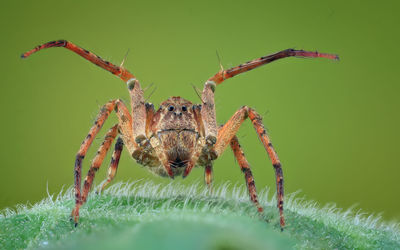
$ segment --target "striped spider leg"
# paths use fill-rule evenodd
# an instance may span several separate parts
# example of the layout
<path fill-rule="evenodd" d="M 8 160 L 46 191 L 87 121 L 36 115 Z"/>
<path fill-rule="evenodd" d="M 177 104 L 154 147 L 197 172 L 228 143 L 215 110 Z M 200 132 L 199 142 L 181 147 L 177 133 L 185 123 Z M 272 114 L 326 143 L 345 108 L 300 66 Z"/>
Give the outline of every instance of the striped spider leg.
<path fill-rule="evenodd" d="M 207 80 L 204 86 L 202 94 L 202 100 L 203 104 L 201 113 L 205 129 L 205 133 L 208 145 L 211 145 L 210 150 L 205 153 L 218 156 L 222 154 L 226 147 L 230 144 L 236 158 L 244 174 L 248 189 L 251 201 L 255 204 L 261 214 L 264 211 L 258 202 L 254 180 L 248 163 L 239 145 L 236 134 L 244 120 L 250 119 L 272 163 L 275 173 L 277 192 L 277 206 L 279 210 L 280 218 L 280 224 L 282 231 L 285 224 L 283 209 L 284 190 L 283 181 L 283 171 L 277 154 L 273 147 L 262 122 L 261 116 L 252 108 L 245 106 L 241 107 L 218 131 L 216 119 L 214 96 L 215 88 L 225 80 L 276 60 L 288 57 L 305 57 L 318 58 L 318 57 L 336 60 L 339 59 L 337 55 L 299 50 L 288 49 L 270 55 L 264 56 L 229 69 L 220 71 L 212 77 Z M 212 178 L 210 168 L 205 168 L 206 184 Z"/>
<path fill-rule="evenodd" d="M 131 99 L 132 114 L 130 114 L 124 103 L 120 100 L 114 100 L 109 102 L 102 107 L 96 120 L 82 144 L 77 154 L 75 164 L 75 207 L 71 214 L 76 226 L 79 218 L 79 209 L 86 200 L 92 185 L 93 179 L 113 141 L 119 132 L 122 136 L 118 139 L 110 166 L 108 180 L 113 178 L 119 161 L 119 157 L 122 150 L 122 145 L 125 145 L 131 155 L 142 156 L 146 146 L 145 136 L 146 124 L 146 114 L 148 111 L 145 106 L 142 90 L 138 81 L 133 74 L 121 66 L 119 67 L 84 49 L 66 40 L 59 40 L 50 42 L 37 46 L 33 49 L 21 55 L 23 59 L 38 51 L 46 48 L 59 47 L 63 47 L 74 52 L 89 61 L 117 76 L 127 84 Z M 83 186 L 83 192 L 81 195 L 81 175 L 82 161 L 85 156 L 95 137 L 102 127 L 105 121 L 113 110 L 116 112 L 119 122 L 108 131 L 102 144 L 93 160 Z M 107 180 L 104 186 L 110 181 Z"/>

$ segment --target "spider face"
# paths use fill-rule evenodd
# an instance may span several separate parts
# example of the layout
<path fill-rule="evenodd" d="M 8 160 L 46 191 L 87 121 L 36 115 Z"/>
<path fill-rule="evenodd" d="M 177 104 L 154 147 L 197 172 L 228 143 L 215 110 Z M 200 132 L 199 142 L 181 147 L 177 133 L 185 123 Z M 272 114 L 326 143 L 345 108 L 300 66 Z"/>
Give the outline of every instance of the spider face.
<path fill-rule="evenodd" d="M 160 104 L 160 107 L 156 114 L 154 119 L 159 119 L 157 126 L 159 131 L 172 130 L 196 130 L 196 123 L 193 109 L 193 105 L 191 102 L 184 99 L 180 97 L 172 97 Z"/>
<path fill-rule="evenodd" d="M 157 139 L 162 146 L 162 148 L 170 165 L 175 175 L 179 175 L 186 168 L 189 161 L 192 157 L 193 151 L 200 137 L 195 117 L 195 109 L 192 103 L 180 97 L 171 97 L 160 105 L 159 109 L 154 116 L 153 123 L 154 121 L 153 133 L 157 135 Z"/>

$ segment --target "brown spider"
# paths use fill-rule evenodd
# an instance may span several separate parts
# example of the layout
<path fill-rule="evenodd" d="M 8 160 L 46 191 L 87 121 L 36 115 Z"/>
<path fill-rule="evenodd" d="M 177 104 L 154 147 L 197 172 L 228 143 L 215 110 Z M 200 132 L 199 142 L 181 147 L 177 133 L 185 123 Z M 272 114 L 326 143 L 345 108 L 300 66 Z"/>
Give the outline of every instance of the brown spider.
<path fill-rule="evenodd" d="M 173 178 L 178 175 L 187 176 L 195 166 L 205 166 L 205 182 L 211 190 L 212 179 L 212 163 L 230 145 L 244 175 L 251 200 L 262 215 L 263 209 L 258 201 L 254 179 L 248 162 L 240 146 L 236 134 L 246 117 L 250 119 L 271 160 L 275 171 L 277 190 L 277 205 L 280 215 L 280 225 L 282 230 L 285 224 L 283 212 L 283 198 L 284 194 L 283 175 L 281 164 L 263 125 L 261 117 L 255 110 L 247 106 L 242 107 L 222 126 L 217 126 L 214 99 L 214 92 L 217 85 L 230 78 L 281 58 L 290 57 L 321 57 L 331 59 L 338 59 L 337 55 L 289 49 L 270 55 L 258 58 L 227 70 L 222 70 L 206 81 L 201 96 L 202 104 L 196 105 L 180 97 L 171 97 L 162 103 L 156 112 L 152 103 L 146 103 L 139 82 L 134 75 L 121 66 L 119 67 L 80 47 L 68 41 L 61 40 L 45 43 L 25 53 L 20 57 L 25 58 L 42 49 L 54 47 L 65 47 L 104 69 L 110 72 L 126 82 L 131 99 L 132 114 L 120 99 L 110 101 L 103 106 L 88 134 L 82 143 L 76 157 L 74 173 L 76 205 L 71 214 L 76 226 L 79 218 L 79 209 L 86 201 L 93 182 L 94 177 L 113 141 L 118 135 L 108 172 L 108 177 L 101 190 L 112 181 L 115 176 L 124 144 L 131 155 L 140 164 L 147 167 L 150 171 L 160 176 Z M 119 121 L 108 131 L 92 163 L 85 180 L 81 194 L 81 172 L 82 162 L 91 144 L 107 118 L 114 109 Z"/>

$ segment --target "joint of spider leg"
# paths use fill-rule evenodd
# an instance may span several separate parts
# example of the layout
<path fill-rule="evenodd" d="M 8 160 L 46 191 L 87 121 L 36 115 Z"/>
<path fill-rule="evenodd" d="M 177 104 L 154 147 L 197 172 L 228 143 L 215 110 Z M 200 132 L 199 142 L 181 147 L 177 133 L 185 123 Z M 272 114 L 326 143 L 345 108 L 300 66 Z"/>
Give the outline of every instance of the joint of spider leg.
<path fill-rule="evenodd" d="M 273 166 L 276 170 L 277 169 L 281 168 L 281 164 L 280 163 L 277 163 L 273 164 Z"/>
<path fill-rule="evenodd" d="M 127 86 L 129 90 L 133 90 L 135 86 L 136 82 L 136 79 L 134 78 L 132 78 L 127 81 Z"/>
<path fill-rule="evenodd" d="M 245 176 L 250 172 L 251 172 L 250 168 L 246 167 L 242 167 L 241 171 L 242 169 L 242 171 L 245 175 Z"/>
<path fill-rule="evenodd" d="M 250 188 L 254 188 L 255 187 L 255 183 L 253 179 L 252 181 L 248 182 L 247 183 L 247 187 Z"/>
<path fill-rule="evenodd" d="M 215 144 L 217 140 L 217 138 L 215 136 L 209 135 L 206 137 L 206 143 L 211 146 Z"/>
<path fill-rule="evenodd" d="M 155 106 L 151 103 L 145 103 L 145 107 L 148 109 L 150 109 L 154 107 Z"/>
<path fill-rule="evenodd" d="M 135 138 L 135 142 L 139 144 L 140 144 L 147 138 L 143 135 L 139 135 Z"/>
<path fill-rule="evenodd" d="M 79 172 L 76 168 L 74 171 L 74 175 L 75 177 L 79 175 Z"/>
<path fill-rule="evenodd" d="M 211 87 L 209 88 L 213 91 L 211 92 L 215 92 L 216 87 L 216 83 L 213 81 L 208 81 L 205 83 L 206 87 Z"/>
<path fill-rule="evenodd" d="M 75 164 L 76 166 L 80 164 L 84 158 L 86 156 L 79 154 L 76 156 L 76 160 Z"/>

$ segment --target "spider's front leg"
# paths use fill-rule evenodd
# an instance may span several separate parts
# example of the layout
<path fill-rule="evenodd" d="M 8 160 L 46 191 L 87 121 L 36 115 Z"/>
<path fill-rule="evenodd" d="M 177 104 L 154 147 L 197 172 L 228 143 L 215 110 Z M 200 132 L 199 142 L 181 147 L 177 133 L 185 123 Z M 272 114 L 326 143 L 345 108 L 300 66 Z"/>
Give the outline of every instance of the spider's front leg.
<path fill-rule="evenodd" d="M 227 79 L 228 79 L 240 74 L 251 70 L 274 61 L 288 57 L 295 57 L 326 58 L 336 60 L 340 59 L 337 55 L 331 54 L 307 51 L 301 50 L 287 49 L 282 51 L 255 59 L 226 70 L 222 70 L 207 80 L 204 86 L 201 99 L 202 101 L 201 115 L 204 126 L 205 134 L 208 146 L 215 144 L 218 131 L 217 126 L 215 108 L 214 94 L 216 86 L 220 84 Z M 211 148 L 209 152 L 213 153 Z"/>
<path fill-rule="evenodd" d="M 252 109 L 248 107 L 244 107 L 237 111 L 231 119 L 217 132 L 217 125 L 215 111 L 214 93 L 216 86 L 220 84 L 224 81 L 237 75 L 248 71 L 277 60 L 288 57 L 297 57 L 324 58 L 336 60 L 340 58 L 337 55 L 324 53 L 290 49 L 286 49 L 277 53 L 261 57 L 226 70 L 222 70 L 206 81 L 202 94 L 202 106 L 201 115 L 205 131 L 207 150 L 209 161 L 221 154 L 228 144 L 231 143 L 231 146 L 243 170 L 248 168 L 244 167 L 248 164 L 243 156 L 243 160 L 238 153 L 240 151 L 234 138 L 235 135 L 243 121 L 247 118 L 250 118 L 272 162 L 275 172 L 276 177 L 278 206 L 280 213 L 280 224 L 282 229 L 285 224 L 283 213 L 283 175 L 281 165 L 277 155 L 271 144 L 261 121 L 261 117 Z M 252 192 L 248 182 L 249 191 L 251 198 L 256 205 L 256 196 L 252 197 L 252 193 L 255 193 L 255 188 Z M 248 169 L 245 175 L 249 176 Z M 211 175 L 206 172 L 206 177 Z"/>
<path fill-rule="evenodd" d="M 39 51 L 45 49 L 58 47 L 65 48 L 77 54 L 96 65 L 108 71 L 122 80 L 127 84 L 131 99 L 132 115 L 131 119 L 132 125 L 132 138 L 136 141 L 133 143 L 139 143 L 141 146 L 146 138 L 145 134 L 146 118 L 146 109 L 143 95 L 143 91 L 140 86 L 139 82 L 134 75 L 122 66 L 117 66 L 110 62 L 103 59 L 99 56 L 67 40 L 60 40 L 56 41 L 53 41 L 37 46 L 31 50 L 21 55 L 22 58 L 26 58 Z"/>
<path fill-rule="evenodd" d="M 117 66 L 105 60 L 91 52 L 78 46 L 75 44 L 65 40 L 52 41 L 38 46 L 20 56 L 26 58 L 32 54 L 43 49 L 58 47 L 63 47 L 81 56 L 87 60 L 117 76 L 127 84 L 131 99 L 132 115 L 130 115 L 125 105 L 119 100 L 109 102 L 103 107 L 88 135 L 82 144 L 78 152 L 75 163 L 75 186 L 76 206 L 72 213 L 76 224 L 79 216 L 79 208 L 86 198 L 91 186 L 91 181 L 94 177 L 94 174 L 100 165 L 109 146 L 116 135 L 117 127 L 113 127 L 110 131 L 103 145 L 99 151 L 101 156 L 96 157 L 88 174 L 87 181 L 85 185 L 84 193 L 81 197 L 81 169 L 82 161 L 95 136 L 97 134 L 110 113 L 115 106 L 119 121 L 118 128 L 121 132 L 123 141 L 128 150 L 131 155 L 140 155 L 146 148 L 149 143 L 145 135 L 147 116 L 145 104 L 143 96 L 143 92 L 136 77 L 122 66 Z"/>

